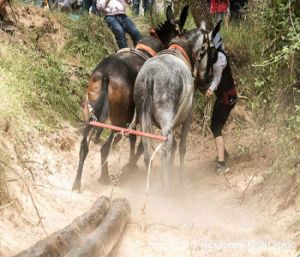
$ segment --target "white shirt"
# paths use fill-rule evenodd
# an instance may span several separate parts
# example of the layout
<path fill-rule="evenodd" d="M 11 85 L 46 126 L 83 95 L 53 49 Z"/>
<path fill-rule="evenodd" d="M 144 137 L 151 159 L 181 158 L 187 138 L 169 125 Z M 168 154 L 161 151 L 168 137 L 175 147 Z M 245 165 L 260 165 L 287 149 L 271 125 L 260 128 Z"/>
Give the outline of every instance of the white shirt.
<path fill-rule="evenodd" d="M 218 52 L 218 57 L 217 61 L 213 66 L 213 78 L 210 85 L 209 90 L 211 90 L 213 92 L 217 89 L 222 77 L 222 72 L 224 68 L 225 68 L 227 64 L 227 60 L 225 54 L 221 52 Z"/>
<path fill-rule="evenodd" d="M 125 14 L 125 7 L 126 3 L 129 4 L 131 3 L 131 0 L 98 0 L 97 3 L 97 10 L 103 10 L 106 16 L 107 15 Z"/>

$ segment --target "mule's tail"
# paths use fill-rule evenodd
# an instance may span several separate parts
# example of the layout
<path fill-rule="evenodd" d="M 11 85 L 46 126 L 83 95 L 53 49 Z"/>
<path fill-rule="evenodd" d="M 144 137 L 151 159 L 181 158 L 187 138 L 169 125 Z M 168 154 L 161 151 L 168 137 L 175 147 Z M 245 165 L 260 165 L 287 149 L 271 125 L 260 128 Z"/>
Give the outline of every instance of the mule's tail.
<path fill-rule="evenodd" d="M 93 107 L 95 112 L 95 116 L 96 116 L 98 121 L 103 122 L 107 119 L 108 115 L 108 95 L 109 77 L 107 76 L 103 76 L 101 82 L 101 93 L 97 100 L 96 101 L 95 105 Z"/>
<path fill-rule="evenodd" d="M 109 77 L 104 75 L 101 79 L 101 94 L 93 105 L 94 112 L 95 116 L 99 122 L 105 122 L 108 117 L 109 110 L 108 97 L 108 96 Z M 97 128 L 96 130 L 96 134 L 94 138 L 95 142 L 98 142 L 100 135 L 102 134 L 103 128 Z"/>
<path fill-rule="evenodd" d="M 152 133 L 152 119 L 151 115 L 153 108 L 153 81 L 147 81 L 146 84 L 147 89 L 147 93 L 142 106 L 141 120 L 142 130 L 143 132 Z M 146 165 L 148 166 L 150 160 L 151 152 L 151 142 L 150 138 L 146 137 L 143 137 L 144 149 L 144 153 Z"/>

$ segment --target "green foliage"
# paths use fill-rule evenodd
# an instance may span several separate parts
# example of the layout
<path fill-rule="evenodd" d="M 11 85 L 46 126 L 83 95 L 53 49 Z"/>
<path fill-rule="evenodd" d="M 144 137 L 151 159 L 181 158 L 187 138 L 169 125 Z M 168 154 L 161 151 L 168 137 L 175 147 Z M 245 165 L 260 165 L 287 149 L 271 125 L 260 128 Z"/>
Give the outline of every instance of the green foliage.
<path fill-rule="evenodd" d="M 264 45 L 261 49 L 261 57 L 255 61 L 252 74 L 256 74 L 253 85 L 253 94 L 256 98 L 251 104 L 252 110 L 260 114 L 259 117 L 265 122 L 270 122 L 277 124 L 279 156 L 276 165 L 277 168 L 282 169 L 282 168 L 291 170 L 295 169 L 295 165 L 299 160 L 299 155 L 300 149 L 299 145 L 300 125 L 300 114 L 299 105 L 300 105 L 299 90 L 296 80 L 297 58 L 299 57 L 300 45 L 300 17 L 296 16 L 295 1 L 278 0 L 273 2 L 259 10 L 254 16 L 264 35 L 263 40 Z"/>
<path fill-rule="evenodd" d="M 78 89 L 74 83 L 71 83 L 67 69 L 59 60 L 57 57 L 50 55 L 45 58 L 41 58 L 39 54 L 34 52 L 18 50 L 12 47 L 7 47 L 6 50 L 8 54 L 0 63 L 4 71 L 14 78 L 7 82 L 9 86 L 15 89 L 21 97 L 21 103 L 29 114 L 38 118 L 39 122 L 33 124 L 38 127 L 44 123 L 44 125 L 49 124 L 49 127 L 54 127 L 60 123 L 61 119 L 74 119 L 74 110 L 78 110 L 79 95 L 80 89 Z"/>
<path fill-rule="evenodd" d="M 113 53 L 117 50 L 113 34 L 109 29 L 107 25 L 100 16 L 95 16 L 91 17 L 86 14 L 82 14 L 79 20 L 72 20 L 68 18 L 64 18 L 64 24 L 68 29 L 70 33 L 68 41 L 65 46 L 65 50 L 74 58 L 78 58 L 83 66 L 92 69 L 99 63 L 101 59 Z"/>
<path fill-rule="evenodd" d="M 85 14 L 81 15 L 79 20 L 71 20 L 69 15 L 52 13 L 51 16 L 59 20 L 62 24 L 68 28 L 68 32 L 66 42 L 54 42 L 58 45 L 65 43 L 64 47 L 57 48 L 55 44 L 48 55 L 37 43 L 37 35 L 41 36 L 45 33 L 55 33 L 55 31 L 40 31 L 44 28 L 35 28 L 30 31 L 24 27 L 20 27 L 25 36 L 28 41 L 28 47 L 24 47 L 14 44 L 10 46 L 3 44 L 2 48 L 6 54 L 5 58 L 0 58 L 0 66 L 3 70 L 4 74 L 10 74 L 10 79 L 6 83 L 20 95 L 21 102 L 29 116 L 34 117 L 31 121 L 33 126 L 41 130 L 46 130 L 58 128 L 63 121 L 77 121 L 81 111 L 80 107 L 89 76 L 94 68 L 102 59 L 115 51 L 114 38 L 101 17 L 90 17 Z"/>

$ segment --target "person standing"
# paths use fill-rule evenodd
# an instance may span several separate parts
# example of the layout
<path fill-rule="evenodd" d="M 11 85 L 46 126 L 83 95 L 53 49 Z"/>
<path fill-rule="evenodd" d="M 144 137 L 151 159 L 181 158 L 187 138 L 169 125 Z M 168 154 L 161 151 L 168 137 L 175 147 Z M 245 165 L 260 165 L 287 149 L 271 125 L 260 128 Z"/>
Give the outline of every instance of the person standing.
<path fill-rule="evenodd" d="M 229 17 L 229 13 L 230 7 L 229 0 L 210 0 L 210 12 L 214 17 L 217 20 L 224 20 L 226 27 L 228 24 Z"/>
<path fill-rule="evenodd" d="M 143 3 L 144 15 L 151 12 L 152 8 L 152 4 L 153 4 L 152 0 L 143 0 Z M 141 0 L 133 0 L 132 9 L 133 14 L 135 15 L 139 15 L 139 9 Z"/>
<path fill-rule="evenodd" d="M 119 49 L 128 47 L 126 38 L 125 33 L 128 33 L 131 37 L 135 46 L 141 38 L 141 34 L 132 21 L 125 13 L 126 4 L 131 4 L 131 0 L 98 0 L 96 7 L 98 11 L 102 11 L 105 15 L 104 19 L 107 24 L 112 31 L 116 38 Z"/>
<path fill-rule="evenodd" d="M 229 166 L 225 163 L 229 156 L 226 150 L 225 146 L 225 142 L 222 134 L 222 130 L 237 100 L 237 91 L 234 80 L 232 74 L 229 62 L 229 58 L 225 52 L 220 34 L 217 34 L 214 38 L 213 42 L 215 47 L 209 50 L 212 53 L 207 53 L 211 56 L 212 64 L 212 79 L 205 93 L 206 97 L 210 98 L 214 93 L 216 96 L 216 100 L 214 105 L 213 110 L 210 127 L 214 137 L 216 145 L 217 151 L 217 165 L 216 169 L 217 173 L 224 173 L 229 171 Z"/>

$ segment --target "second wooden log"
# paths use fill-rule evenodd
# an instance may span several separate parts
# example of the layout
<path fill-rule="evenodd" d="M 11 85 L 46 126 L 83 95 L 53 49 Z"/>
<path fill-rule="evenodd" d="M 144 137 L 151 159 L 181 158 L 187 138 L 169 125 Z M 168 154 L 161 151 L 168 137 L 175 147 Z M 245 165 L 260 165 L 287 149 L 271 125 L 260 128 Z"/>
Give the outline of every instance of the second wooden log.
<path fill-rule="evenodd" d="M 108 211 L 110 206 L 110 202 L 109 198 L 102 196 L 96 201 L 91 209 L 87 212 L 81 216 L 77 217 L 71 224 L 60 230 L 54 233 L 48 237 L 38 242 L 30 248 L 22 252 L 14 257 L 63 257 L 73 247 L 80 244 L 81 240 L 88 234 L 96 228 L 103 219 Z"/>
<path fill-rule="evenodd" d="M 113 248 L 119 240 L 127 222 L 129 221 L 131 212 L 129 202 L 124 199 L 116 199 L 112 204 L 109 211 L 101 223 L 92 233 L 88 235 L 85 241 L 81 246 L 72 250 L 66 257 L 105 257 L 109 255 Z"/>

